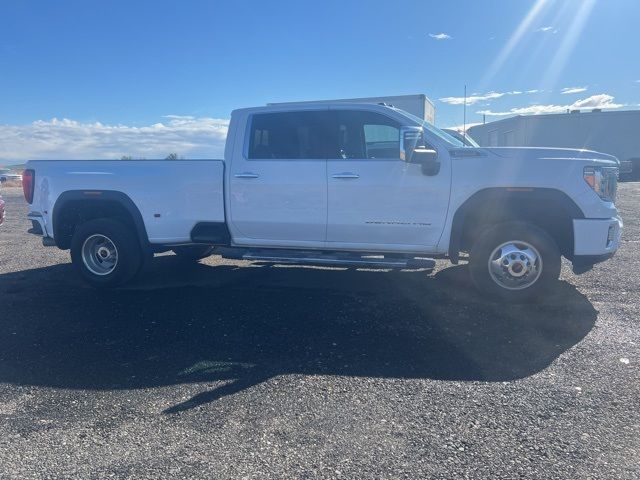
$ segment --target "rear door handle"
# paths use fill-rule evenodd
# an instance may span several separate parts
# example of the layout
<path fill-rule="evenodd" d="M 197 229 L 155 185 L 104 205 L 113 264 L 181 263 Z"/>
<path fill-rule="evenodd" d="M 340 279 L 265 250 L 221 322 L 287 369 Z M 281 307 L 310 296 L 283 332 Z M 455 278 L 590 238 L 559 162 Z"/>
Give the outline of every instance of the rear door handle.
<path fill-rule="evenodd" d="M 235 174 L 235 177 L 238 178 L 252 179 L 259 178 L 259 175 L 251 172 L 242 172 L 244 173 Z"/>
<path fill-rule="evenodd" d="M 333 173 L 332 178 L 339 179 L 358 179 L 360 175 L 353 173 L 349 172 L 345 172 L 343 173 L 334 174 Z"/>

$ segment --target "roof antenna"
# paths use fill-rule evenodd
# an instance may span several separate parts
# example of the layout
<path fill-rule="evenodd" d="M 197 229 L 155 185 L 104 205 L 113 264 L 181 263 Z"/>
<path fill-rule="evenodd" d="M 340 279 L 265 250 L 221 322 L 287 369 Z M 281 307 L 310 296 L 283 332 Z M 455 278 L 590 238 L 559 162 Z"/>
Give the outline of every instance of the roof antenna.
<path fill-rule="evenodd" d="M 466 115 L 467 95 L 467 87 L 465 83 L 464 88 L 464 100 L 463 127 L 463 143 L 465 147 L 467 146 L 466 129 Z"/>

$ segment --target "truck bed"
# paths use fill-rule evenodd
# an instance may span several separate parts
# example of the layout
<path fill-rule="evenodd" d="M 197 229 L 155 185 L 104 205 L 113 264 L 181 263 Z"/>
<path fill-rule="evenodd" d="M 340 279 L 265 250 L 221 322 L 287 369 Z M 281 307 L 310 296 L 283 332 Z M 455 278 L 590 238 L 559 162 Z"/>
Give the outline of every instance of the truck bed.
<path fill-rule="evenodd" d="M 72 161 L 58 160 L 29 161 L 27 168 L 36 169 L 34 201 L 32 211 L 41 214 L 49 237 L 53 235 L 53 212 L 57 199 L 63 192 L 74 191 L 91 194 L 91 192 L 112 191 L 120 192 L 130 198 L 141 214 L 150 244 L 173 244 L 190 241 L 191 230 L 199 222 L 224 222 L 224 160 L 76 160 Z"/>

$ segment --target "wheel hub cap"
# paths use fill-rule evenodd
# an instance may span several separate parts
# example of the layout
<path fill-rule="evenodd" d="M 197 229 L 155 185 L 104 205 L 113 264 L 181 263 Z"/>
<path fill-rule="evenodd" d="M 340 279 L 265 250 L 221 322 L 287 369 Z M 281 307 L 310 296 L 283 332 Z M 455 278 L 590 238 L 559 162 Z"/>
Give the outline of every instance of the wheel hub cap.
<path fill-rule="evenodd" d="M 542 271 L 542 259 L 537 249 L 527 242 L 517 241 L 510 241 L 502 244 L 495 249 L 490 257 L 488 266 L 491 277 L 497 284 L 503 288 L 511 290 L 519 290 L 527 288 L 533 285 L 538 279 Z"/>
<path fill-rule="evenodd" d="M 118 251 L 115 245 L 111 239 L 104 235 L 99 234 L 95 234 L 88 237 L 84 242 L 82 248 L 82 259 L 85 266 L 91 273 L 101 276 L 107 275 L 114 270 L 118 262 Z"/>

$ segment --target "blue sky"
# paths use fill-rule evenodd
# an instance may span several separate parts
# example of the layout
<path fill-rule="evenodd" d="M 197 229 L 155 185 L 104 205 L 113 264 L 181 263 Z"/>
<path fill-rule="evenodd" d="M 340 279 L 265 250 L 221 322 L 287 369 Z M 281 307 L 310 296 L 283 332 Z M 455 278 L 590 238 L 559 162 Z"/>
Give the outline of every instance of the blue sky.
<path fill-rule="evenodd" d="M 462 124 L 460 98 L 466 83 L 470 97 L 467 121 L 480 122 L 484 111 L 490 121 L 512 113 L 562 112 L 569 107 L 639 108 L 640 98 L 637 21 L 640 17 L 640 0 L 580 0 L 316 1 L 131 1 L 11 0 L 0 3 L 0 161 L 7 163 L 28 158 L 105 158 L 129 155 L 152 158 L 174 151 L 188 157 L 220 156 L 229 114 L 235 108 L 282 101 L 424 93 L 436 103 L 436 125 L 443 127 Z"/>

